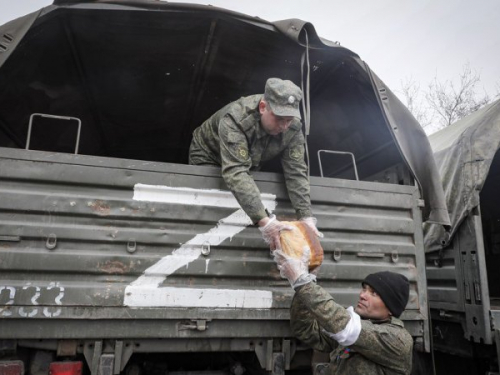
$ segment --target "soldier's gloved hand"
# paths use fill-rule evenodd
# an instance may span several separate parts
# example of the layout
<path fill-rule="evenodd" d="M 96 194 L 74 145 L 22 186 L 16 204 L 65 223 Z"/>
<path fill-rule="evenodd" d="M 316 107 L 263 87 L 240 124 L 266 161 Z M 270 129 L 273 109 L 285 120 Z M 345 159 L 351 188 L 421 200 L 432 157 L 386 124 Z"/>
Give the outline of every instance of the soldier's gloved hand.
<path fill-rule="evenodd" d="M 295 230 L 292 226 L 284 224 L 278 220 L 277 220 L 275 215 L 271 215 L 268 222 L 263 226 L 259 227 L 259 229 L 265 242 L 269 244 L 271 250 L 280 249 L 281 251 L 280 232 L 283 230 Z"/>
<path fill-rule="evenodd" d="M 300 221 L 306 223 L 313 231 L 315 233 L 317 237 L 322 238 L 325 236 L 320 232 L 318 230 L 316 226 L 317 222 L 317 219 L 314 217 L 306 217 L 301 219 L 300 220 Z"/>
<path fill-rule="evenodd" d="M 300 259 L 291 257 L 286 254 L 281 250 L 277 250 L 273 252 L 274 260 L 276 263 L 282 277 L 287 279 L 292 287 L 295 288 L 316 280 L 316 275 L 309 274 L 308 270 L 310 253 L 310 249 L 306 246 Z"/>

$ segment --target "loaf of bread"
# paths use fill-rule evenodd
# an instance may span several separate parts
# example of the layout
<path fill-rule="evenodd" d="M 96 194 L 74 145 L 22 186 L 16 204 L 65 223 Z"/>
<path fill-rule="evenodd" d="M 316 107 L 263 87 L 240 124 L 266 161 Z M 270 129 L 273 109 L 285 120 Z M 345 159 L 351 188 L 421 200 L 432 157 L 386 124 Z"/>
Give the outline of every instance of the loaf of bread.
<path fill-rule="evenodd" d="M 304 247 L 309 247 L 310 251 L 310 261 L 309 268 L 312 269 L 322 264 L 324 253 L 318 238 L 310 227 L 306 223 L 298 221 L 294 221 L 292 222 L 281 222 L 294 227 L 294 230 L 284 230 L 280 232 L 280 239 L 283 252 L 288 255 L 295 258 L 301 258 L 304 251 Z"/>

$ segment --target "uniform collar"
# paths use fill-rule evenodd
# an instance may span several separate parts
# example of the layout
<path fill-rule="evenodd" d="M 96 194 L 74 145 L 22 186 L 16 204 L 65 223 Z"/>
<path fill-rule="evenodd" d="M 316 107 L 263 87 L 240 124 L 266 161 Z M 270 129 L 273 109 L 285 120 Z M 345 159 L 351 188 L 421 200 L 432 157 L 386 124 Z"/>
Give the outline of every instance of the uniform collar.
<path fill-rule="evenodd" d="M 256 124 L 256 135 L 257 139 L 260 139 L 267 136 L 270 136 L 263 128 L 260 122 L 260 117 L 259 115 L 259 119 Z M 281 135 L 282 134 L 275 136 L 272 137 L 277 137 Z"/>
<path fill-rule="evenodd" d="M 390 319 L 391 324 L 396 325 L 402 327 L 404 327 L 404 325 L 403 321 L 398 318 L 394 317 L 391 317 L 391 321 Z"/>
<path fill-rule="evenodd" d="M 387 323 L 402 327 L 404 327 L 404 325 L 403 321 L 395 317 L 392 316 L 388 319 L 380 320 L 366 319 L 369 321 L 373 323 L 374 324 L 385 324 Z"/>

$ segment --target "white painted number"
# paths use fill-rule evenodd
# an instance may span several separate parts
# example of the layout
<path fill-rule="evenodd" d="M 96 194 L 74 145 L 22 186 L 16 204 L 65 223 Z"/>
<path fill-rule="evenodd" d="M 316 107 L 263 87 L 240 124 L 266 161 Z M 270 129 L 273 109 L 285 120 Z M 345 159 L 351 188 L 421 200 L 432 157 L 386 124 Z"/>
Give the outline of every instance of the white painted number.
<path fill-rule="evenodd" d="M 22 288 L 23 290 L 27 290 L 30 288 L 34 288 L 35 290 L 33 297 L 31 299 L 31 303 L 36 306 L 38 303 L 37 301 L 40 296 L 40 287 L 30 286 L 32 285 L 27 285 Z M 31 307 L 30 312 L 25 311 L 24 305 L 23 307 L 20 307 L 19 311 L 19 315 L 22 317 L 34 317 L 38 312 L 38 308 L 32 308 Z"/>
<path fill-rule="evenodd" d="M 58 288 L 59 289 L 59 293 L 57 297 L 55 297 L 55 303 L 58 305 L 62 305 L 61 300 L 64 296 L 64 287 L 62 287 L 57 283 L 51 283 L 47 288 L 47 290 L 50 290 L 54 288 Z M 50 307 L 45 307 L 43 311 L 43 314 L 47 317 L 56 317 L 60 315 L 61 313 L 61 309 L 60 307 L 52 311 Z"/>
<path fill-rule="evenodd" d="M 7 306 L 12 305 L 14 304 L 15 292 L 15 288 L 7 286 L 0 286 L 0 298 L 2 294 L 5 289 L 8 293 L 8 299 L 6 303 L 4 305 L 6 306 L 5 308 L 1 308 L 1 312 L 2 312 L 1 316 L 8 316 L 12 315 L 12 312 Z"/>
<path fill-rule="evenodd" d="M 50 295 L 54 295 L 54 292 L 48 292 L 53 289 L 57 289 L 60 291 L 54 299 L 54 303 L 59 306 L 62 306 L 62 299 L 65 294 L 65 288 L 61 286 L 59 282 L 52 282 L 46 287 L 35 286 L 29 283 L 17 289 L 12 286 L 0 286 L 0 316 L 6 317 L 14 315 L 12 307 L 15 305 L 19 305 L 24 302 L 19 302 L 15 304 L 16 296 L 20 299 L 25 300 L 19 295 L 21 291 L 25 291 L 31 295 L 30 300 L 31 306 L 20 306 L 16 313 L 21 317 L 30 318 L 37 316 L 42 311 L 45 317 L 56 317 L 60 315 L 62 311 L 60 307 L 54 308 L 50 307 L 45 307 L 41 310 L 38 306 L 40 305 L 39 300 L 41 297 L 44 302 L 50 301 Z M 8 299 L 3 303 L 5 295 Z"/>

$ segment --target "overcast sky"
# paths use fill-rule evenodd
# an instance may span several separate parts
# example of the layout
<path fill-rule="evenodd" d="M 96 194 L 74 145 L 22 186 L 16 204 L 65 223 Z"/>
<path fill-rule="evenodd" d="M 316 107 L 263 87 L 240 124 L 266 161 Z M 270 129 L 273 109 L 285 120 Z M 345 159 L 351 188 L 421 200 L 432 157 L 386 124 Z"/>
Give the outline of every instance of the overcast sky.
<path fill-rule="evenodd" d="M 500 0 L 349 0 L 215 0 L 201 1 L 177 1 L 212 5 L 237 11 L 271 21 L 290 18 L 299 18 L 312 23 L 320 36 L 339 43 L 360 55 L 394 92 L 400 89 L 402 80 L 412 77 L 424 88 L 436 75 L 440 80 L 456 78 L 467 62 L 480 73 L 484 89 L 493 96 L 500 92 Z M 0 24 L 38 9 L 53 2 L 46 0 L 0 0 Z"/>

